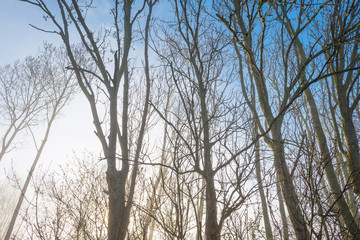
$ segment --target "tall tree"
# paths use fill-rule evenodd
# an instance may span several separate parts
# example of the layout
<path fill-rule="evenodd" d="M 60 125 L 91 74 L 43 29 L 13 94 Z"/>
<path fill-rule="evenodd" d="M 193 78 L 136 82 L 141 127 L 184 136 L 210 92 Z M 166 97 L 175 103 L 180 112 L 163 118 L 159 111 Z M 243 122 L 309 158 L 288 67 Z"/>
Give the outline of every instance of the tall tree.
<path fill-rule="evenodd" d="M 298 239 L 309 239 L 310 236 L 298 196 L 291 177 L 285 155 L 285 147 L 282 129 L 287 109 L 310 85 L 328 76 L 325 70 L 333 57 L 332 55 L 324 61 L 321 55 L 334 48 L 334 44 L 330 44 L 323 47 L 318 47 L 318 39 L 307 41 L 309 52 L 302 61 L 293 61 L 292 56 L 296 56 L 298 50 L 295 45 L 301 35 L 311 31 L 314 21 L 321 18 L 320 13 L 328 3 L 327 0 L 316 5 L 310 2 L 305 6 L 311 6 L 307 9 L 286 2 L 278 3 L 260 1 L 262 2 L 233 1 L 232 3 L 224 3 L 218 11 L 217 18 L 227 26 L 234 41 L 234 46 L 238 56 L 244 54 L 256 88 L 260 107 L 266 124 L 262 124 L 262 119 L 257 117 L 257 122 L 261 133 L 271 133 L 264 139 L 273 151 L 275 169 L 278 176 L 291 221 Z M 290 18 L 292 22 L 299 23 L 296 30 L 289 38 L 285 33 L 287 26 L 283 27 L 283 15 L 276 19 L 277 6 L 286 6 L 286 15 L 294 14 L 297 18 Z M 278 65 L 266 65 L 266 58 L 271 50 L 271 43 L 278 41 L 280 50 L 277 55 L 280 61 Z M 277 98 L 276 107 L 272 104 L 270 97 L 273 93 L 273 89 L 282 89 L 282 96 Z M 278 76 L 276 85 L 271 85 L 269 80 L 271 73 Z M 254 104 L 250 104 L 250 109 L 258 116 L 257 109 Z M 332 43 L 342 40 L 343 36 L 332 39 Z M 315 63 L 320 71 L 315 71 L 312 67 Z M 301 17 L 306 10 L 306 21 Z M 242 77 L 242 89 L 246 85 Z M 278 30 L 270 33 L 270 29 Z M 243 89 L 243 96 L 247 94 Z M 274 41 L 269 40 L 271 35 Z"/>
<path fill-rule="evenodd" d="M 33 57 L 28 57 L 22 62 L 16 62 L 13 64 L 0 67 L 0 108 L 1 116 L 0 121 L 5 130 L 1 132 L 0 161 L 4 158 L 5 154 L 16 148 L 15 139 L 20 132 L 28 127 L 37 125 L 39 119 L 44 109 L 44 93 L 42 90 L 42 77 L 37 69 L 41 68 L 41 63 L 37 62 Z"/>
<path fill-rule="evenodd" d="M 39 84 L 44 95 L 43 102 L 45 111 L 46 125 L 45 133 L 40 145 L 35 142 L 37 148 L 37 152 L 20 193 L 20 195 L 13 213 L 4 239 L 6 240 L 10 239 L 13 230 L 28 188 L 32 177 L 48 139 L 51 129 L 56 118 L 64 107 L 69 101 L 74 92 L 75 88 L 73 75 L 70 71 L 66 71 L 65 69 L 67 62 L 63 49 L 57 49 L 50 45 L 46 45 L 41 55 L 35 58 L 28 59 L 27 66 L 31 69 L 22 69 L 26 72 L 31 72 L 30 78 L 36 80 L 35 84 Z"/>
<path fill-rule="evenodd" d="M 50 31 L 35 27 L 43 31 L 57 34 L 61 39 L 66 49 L 69 60 L 71 64 L 69 68 L 74 71 L 79 85 L 90 105 L 97 136 L 101 144 L 107 164 L 106 177 L 108 185 L 109 205 L 108 236 L 110 240 L 125 239 L 130 216 L 139 164 L 148 115 L 148 110 L 150 94 L 150 79 L 148 53 L 148 38 L 152 9 L 157 1 L 147 0 L 137 2 L 130 0 L 121 1 L 115 0 L 111 9 L 112 27 L 108 30 L 101 31 L 92 26 L 88 21 L 87 14 L 94 6 L 94 2 L 58 0 L 54 6 L 44 0 L 22 0 L 25 2 L 39 7 L 45 15 L 55 26 L 55 30 Z M 149 9 L 145 25 L 145 47 L 144 58 L 145 62 L 143 78 L 145 82 L 146 89 L 143 99 L 143 107 L 139 114 L 140 121 L 136 141 L 129 137 L 129 113 L 131 105 L 130 93 L 131 79 L 131 67 L 129 63 L 129 56 L 134 36 L 134 26 L 145 9 Z M 98 105 L 102 100 L 108 104 L 108 111 L 105 116 L 107 124 L 103 124 L 100 116 L 102 107 Z M 81 49 L 75 48 L 72 42 L 76 34 L 80 41 Z M 76 57 L 79 50 L 84 54 L 80 57 Z M 135 148 L 130 147 L 131 142 L 135 142 Z M 103 93 L 102 98 L 98 97 L 99 93 Z M 129 165 L 133 162 L 132 171 Z M 51 11 L 51 7 L 57 8 Z M 118 101 L 120 96 L 122 100 Z"/>
<path fill-rule="evenodd" d="M 340 113 L 341 119 L 341 124 L 334 124 L 336 137 L 340 151 L 345 156 L 351 179 L 355 193 L 360 197 L 360 154 L 359 141 L 354 122 L 354 115 L 356 107 L 359 105 L 360 98 L 359 81 L 360 72 L 359 68 L 360 59 L 358 55 L 359 47 L 359 43 L 358 39 L 360 35 L 359 17 L 360 13 L 360 3 L 357 1 L 332 1 L 332 9 L 331 14 L 327 15 L 329 22 L 326 29 L 321 29 L 325 37 L 323 44 L 326 45 L 334 42 L 336 44 L 334 49 L 325 53 L 325 58 L 334 55 L 334 60 L 329 65 L 328 71 L 331 76 L 335 104 Z M 341 140 L 340 132 L 344 133 L 345 142 Z M 336 123 L 335 115 L 333 113 L 334 123 Z M 341 125 L 341 130 L 337 127 Z M 342 41 L 334 41 L 340 39 Z"/>
<path fill-rule="evenodd" d="M 204 190 L 198 190 L 198 196 L 203 191 L 205 196 L 205 215 L 204 238 L 209 239 L 221 239 L 221 230 L 226 219 L 241 206 L 254 190 L 245 188 L 244 183 L 249 177 L 254 169 L 252 165 L 246 168 L 247 158 L 241 155 L 249 146 L 238 145 L 234 142 L 240 142 L 241 134 L 246 128 L 247 119 L 243 115 L 245 108 L 236 92 L 231 90 L 232 84 L 233 70 L 231 66 L 224 64 L 230 61 L 228 54 L 229 42 L 224 38 L 223 29 L 206 15 L 203 10 L 206 6 L 207 1 L 191 1 L 181 0 L 173 3 L 173 9 L 175 13 L 175 24 L 170 23 L 164 34 L 165 51 L 158 51 L 159 56 L 166 66 L 171 75 L 172 81 L 175 86 L 174 96 L 178 101 L 177 109 L 167 118 L 158 110 L 163 119 L 169 123 L 169 127 L 174 131 L 180 144 L 176 149 L 178 151 L 175 159 L 179 167 L 176 174 L 198 176 L 204 183 Z M 199 208 L 195 214 L 202 212 L 199 203 Z M 198 220 L 203 217 L 196 215 Z M 202 232 L 198 230 L 198 237 Z M 246 145 L 252 141 L 246 141 Z"/>
<path fill-rule="evenodd" d="M 355 238 L 359 238 L 360 230 L 355 221 L 350 211 L 346 202 L 331 160 L 331 156 L 324 131 L 322 127 L 319 115 L 314 97 L 310 88 L 305 88 L 304 93 L 308 103 L 311 116 L 318 142 L 319 147 L 321 154 L 321 159 L 327 178 L 330 187 L 334 195 L 335 203 L 340 215 L 348 228 L 351 235 Z M 299 67 L 304 65 L 308 58 L 306 55 L 302 41 L 297 36 L 295 29 L 299 29 L 303 28 L 303 25 L 310 24 L 307 22 L 303 23 L 301 19 L 305 19 L 301 15 L 306 13 L 307 9 L 305 5 L 299 5 L 304 9 L 299 12 L 299 20 L 296 27 L 293 26 L 288 15 L 289 6 L 285 4 L 282 4 L 275 7 L 279 18 L 293 41 L 298 54 L 296 54 L 299 63 Z M 300 82 L 305 83 L 307 82 L 305 73 L 304 73 Z M 343 44 L 348 40 L 344 39 L 347 35 L 342 36 Z M 328 54 L 327 59 L 332 58 Z"/>

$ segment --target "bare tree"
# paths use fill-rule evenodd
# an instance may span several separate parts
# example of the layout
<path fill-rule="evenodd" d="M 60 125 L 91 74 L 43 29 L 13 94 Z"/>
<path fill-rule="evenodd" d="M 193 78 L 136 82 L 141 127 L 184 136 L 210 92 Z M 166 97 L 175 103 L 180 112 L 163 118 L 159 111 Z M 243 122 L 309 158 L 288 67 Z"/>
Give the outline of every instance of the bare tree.
<path fill-rule="evenodd" d="M 157 22 L 158 29 L 150 36 L 155 0 L 114 0 L 102 25 L 93 23 L 91 18 L 97 11 L 96 1 L 80 0 L 21 0 L 41 9 L 54 29 L 32 26 L 41 31 L 58 35 L 63 42 L 68 60 L 65 73 L 74 73 L 79 86 L 89 103 L 96 134 L 102 147 L 101 160 L 106 162 L 106 169 L 92 170 L 93 164 L 83 163 L 68 171 L 79 172 L 70 177 L 63 172 L 59 177 L 44 177 L 36 188 L 35 198 L 25 216 L 29 238 L 114 239 L 242 239 L 251 238 L 286 239 L 359 238 L 359 211 L 358 207 L 360 159 L 359 146 L 359 103 L 360 99 L 358 42 L 360 2 L 355 0 L 251 1 L 236 0 L 228 1 L 184 0 L 171 1 L 165 8 L 174 15 Z M 38 123 L 41 106 L 48 110 L 56 108 L 53 102 L 45 101 L 49 93 L 40 86 L 23 85 L 33 93 L 28 102 L 6 97 L 6 90 L 16 85 L 15 73 L 2 67 L 0 76 L 1 84 L 7 88 L 0 89 L 2 109 L 9 127 L 4 133 L 0 158 L 14 147 L 16 133 Z M 149 51 L 150 45 L 159 58 L 156 82 L 150 70 Z M 150 127 L 163 124 L 162 140 L 154 141 Z M 22 113 L 16 106 L 28 106 L 31 111 Z M 33 66 L 28 76 L 33 76 L 38 67 Z M 159 122 L 152 121 L 154 111 Z M 51 125 L 51 111 L 46 122 Z"/>
<path fill-rule="evenodd" d="M 241 206 L 255 189 L 245 189 L 245 183 L 253 172 L 255 166 L 250 164 L 245 152 L 249 148 L 234 143 L 240 142 L 242 130 L 246 129 L 247 119 L 242 117 L 245 110 L 235 91 L 231 91 L 233 71 L 232 67 L 226 68 L 226 64 L 229 60 L 227 53 L 229 43 L 224 37 L 222 28 L 207 22 L 212 20 L 202 11 L 206 5 L 205 1 L 177 1 L 172 4 L 176 16 L 174 24 L 170 23 L 169 27 L 173 31 L 165 30 L 163 40 L 166 51 L 158 51 L 159 56 L 166 66 L 175 86 L 174 96 L 177 104 L 173 104 L 175 108 L 167 118 L 158 110 L 158 112 L 176 135 L 173 147 L 175 152 L 173 169 L 176 174 L 175 179 L 187 179 L 194 182 L 192 186 L 202 186 L 202 181 L 204 187 L 205 216 L 204 239 L 220 239 L 222 226 L 227 218 Z M 203 212 L 193 203 L 195 214 Z M 199 189 L 195 195 L 187 194 L 198 198 L 203 190 Z M 203 226 L 198 226 L 198 238 L 202 233 Z M 196 215 L 198 221 L 202 216 Z M 200 177 L 201 181 L 194 181 Z M 186 181 L 181 184 L 186 186 Z M 189 176 L 188 178 L 181 175 Z"/>
<path fill-rule="evenodd" d="M 3 125 L 1 134 L 0 162 L 6 153 L 16 148 L 14 141 L 19 132 L 27 128 L 27 127 L 36 125 L 41 114 L 44 109 L 45 104 L 43 100 L 44 96 L 42 89 L 42 80 L 41 73 L 36 69 L 41 68 L 41 63 L 36 61 L 33 57 L 28 57 L 22 62 L 16 62 L 12 65 L 8 65 L 0 67 L 0 100 L 1 124 Z"/>
<path fill-rule="evenodd" d="M 46 16 L 55 25 L 55 30 L 51 31 L 35 27 L 43 31 L 55 33 L 60 37 L 64 44 L 71 64 L 70 68 L 74 71 L 80 87 L 88 101 L 92 112 L 95 129 L 103 150 L 107 164 L 106 173 L 107 177 L 109 200 L 109 214 L 108 229 L 109 239 L 125 239 L 134 194 L 139 161 L 141 154 L 148 113 L 148 105 L 150 94 L 150 81 L 148 51 L 148 34 L 152 9 L 156 1 L 144 0 L 136 4 L 131 0 L 121 1 L 115 0 L 110 10 L 113 18 L 113 24 L 110 30 L 98 31 L 91 29 L 91 25 L 87 23 L 87 13 L 93 6 L 93 2 L 81 1 L 71 1 L 61 0 L 57 1 L 56 11 L 50 10 L 50 6 L 43 0 L 27 0 L 23 1 L 41 8 Z M 135 136 L 129 136 L 129 118 L 131 75 L 131 67 L 129 63 L 129 55 L 133 40 L 134 25 L 147 6 L 148 13 L 145 29 L 145 65 L 144 76 L 146 88 L 145 95 L 143 99 L 143 108 L 139 112 L 140 122 L 134 148 L 130 148 L 129 139 L 133 140 Z M 100 100 L 108 103 L 109 109 L 106 116 L 108 136 L 100 119 L 98 94 L 103 92 L 103 96 Z M 83 54 L 82 58 L 76 58 L 76 50 L 71 42 L 75 33 L 80 38 Z M 130 161 L 134 163 L 130 173 Z M 122 100 L 118 101 L 122 89 Z M 117 150 L 120 143 L 120 152 Z M 123 87 L 119 86 L 122 81 Z M 122 114 L 119 120 L 119 113 Z"/>
<path fill-rule="evenodd" d="M 304 89 L 304 91 L 309 107 L 313 123 L 319 146 L 321 153 L 321 158 L 329 184 L 336 200 L 336 205 L 339 210 L 340 215 L 348 228 L 349 228 L 349 231 L 353 237 L 357 238 L 360 231 L 349 209 L 345 200 L 341 189 L 333 166 L 331 161 L 331 157 L 324 131 L 323 130 L 317 109 L 315 101 L 310 88 Z M 306 55 L 303 44 L 299 38 L 297 38 L 294 28 L 287 14 L 287 5 L 276 6 L 281 10 L 277 9 L 277 13 L 281 21 L 284 25 L 291 38 L 294 39 L 294 45 L 298 52 L 297 56 L 300 63 L 300 66 L 303 65 L 308 58 Z M 297 24 L 296 29 L 300 29 L 304 24 L 308 24 L 308 22 L 303 23 L 299 20 Z M 305 10 L 299 12 L 299 19 L 302 19 L 301 14 L 306 14 L 306 9 L 304 5 L 303 8 Z M 306 83 L 306 77 L 304 73 L 301 82 Z M 331 56 L 326 57 L 329 59 Z M 346 35 L 342 36 L 346 38 Z"/>
<path fill-rule="evenodd" d="M 292 61 L 290 56 L 298 54 L 297 43 L 301 34 L 308 31 L 315 19 L 319 18 L 319 13 L 328 2 L 320 3 L 319 8 L 309 3 L 309 8 L 298 8 L 296 4 L 292 6 L 287 3 L 249 3 L 241 1 L 235 1 L 230 4 L 224 4 L 224 10 L 219 10 L 217 16 L 229 29 L 234 39 L 234 45 L 240 59 L 241 51 L 246 55 L 246 62 L 252 75 L 259 102 L 266 124 L 270 129 L 271 136 L 264 138 L 273 150 L 275 165 L 291 221 L 298 239 L 310 239 L 310 234 L 306 225 L 304 213 L 301 208 L 297 192 L 292 182 L 291 177 L 284 153 L 284 142 L 282 134 L 282 125 L 285 118 L 285 113 L 290 105 L 312 84 L 328 76 L 325 70 L 333 56 L 320 62 L 321 55 L 334 48 L 331 43 L 321 48 L 317 47 L 317 39 L 308 42 L 310 52 L 299 61 Z M 277 102 L 278 106 L 275 110 L 270 101 L 271 87 L 267 82 L 267 75 L 266 62 L 269 31 L 276 24 L 269 24 L 271 20 L 278 20 L 278 24 L 285 26 L 276 34 L 271 34 L 281 43 L 278 55 L 282 62 L 278 64 L 280 68 L 274 68 L 274 73 L 281 75 L 281 87 L 283 94 Z M 262 119 L 256 118 L 261 133 L 266 133 L 267 128 L 261 124 Z M 297 21 L 285 18 L 290 11 L 298 16 Z M 285 22 L 289 24 L 292 20 L 298 29 L 291 31 L 288 24 L 283 25 Z M 259 116 L 255 105 L 251 103 L 250 107 L 255 116 Z M 320 64 L 317 71 L 311 68 L 312 64 Z M 246 95 L 245 89 L 246 83 L 242 79 L 243 94 Z M 284 30 L 292 33 L 289 37 L 284 34 Z M 272 19 L 271 13 L 277 14 L 277 19 Z M 278 8 L 284 9 L 280 15 Z M 305 11 L 307 19 L 302 18 Z M 280 87 L 278 82 L 275 89 Z M 339 36 L 335 40 L 340 40 Z"/>
<path fill-rule="evenodd" d="M 37 152 L 30 169 L 28 173 L 20 195 L 10 221 L 8 229 L 4 239 L 6 240 L 10 239 L 17 218 L 31 179 L 41 155 L 46 144 L 53 124 L 60 112 L 68 102 L 74 92 L 75 88 L 73 75 L 70 71 L 66 71 L 65 67 L 67 63 L 65 54 L 61 49 L 57 49 L 50 45 L 46 45 L 41 55 L 28 62 L 27 65 L 31 67 L 32 71 L 30 70 L 34 76 L 29 76 L 32 78 L 37 79 L 36 84 L 40 85 L 43 95 L 46 124 L 46 128 L 43 139 L 41 141 L 40 146 L 35 142 Z M 26 71 L 30 69 L 23 69 Z"/>
<path fill-rule="evenodd" d="M 359 69 L 359 65 L 360 59 L 358 55 L 359 43 L 356 39 L 360 37 L 360 27 L 358 26 L 360 9 L 359 2 L 355 1 L 348 1 L 344 2 L 336 1 L 332 1 L 332 14 L 327 16 L 330 22 L 324 32 L 325 38 L 323 44 L 337 43 L 332 51 L 327 51 L 324 56 L 328 57 L 334 55 L 334 59 L 329 65 L 329 72 L 331 75 L 332 84 L 331 85 L 335 104 L 331 104 L 331 111 L 335 111 L 334 108 L 337 107 L 340 113 L 340 118 L 341 124 L 338 124 L 334 114 L 332 114 L 336 136 L 340 151 L 346 159 L 351 179 L 355 193 L 360 197 L 360 159 L 359 140 L 356 131 L 353 118 L 355 109 L 359 105 L 360 97 L 359 83 L 358 79 L 360 74 Z M 344 135 L 345 142 L 341 140 L 340 131 Z M 342 39 L 342 41 L 333 41 L 337 39 Z M 337 127 L 341 125 L 341 130 Z"/>

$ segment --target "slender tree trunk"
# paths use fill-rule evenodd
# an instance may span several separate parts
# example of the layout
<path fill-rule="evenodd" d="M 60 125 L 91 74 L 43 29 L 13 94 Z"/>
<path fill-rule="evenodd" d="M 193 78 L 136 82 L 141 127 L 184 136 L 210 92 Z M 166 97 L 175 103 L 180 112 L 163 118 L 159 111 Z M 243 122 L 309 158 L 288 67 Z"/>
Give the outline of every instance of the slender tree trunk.
<path fill-rule="evenodd" d="M 286 240 L 290 239 L 289 238 L 289 228 L 286 215 L 284 202 L 281 189 L 280 183 L 277 176 L 276 189 L 278 198 L 280 215 L 282 223 L 282 228 L 281 230 L 283 239 Z"/>
<path fill-rule="evenodd" d="M 346 157 L 350 174 L 350 178 L 353 185 L 354 191 L 360 198 L 360 154 L 358 137 L 353 123 L 352 114 L 352 110 L 351 112 L 346 114 L 342 113 L 342 117 L 343 129 L 344 134 L 347 148 L 347 152 Z"/>
<path fill-rule="evenodd" d="M 156 196 L 161 196 L 162 192 L 162 188 L 158 189 L 161 181 L 163 177 L 166 173 L 167 172 L 167 168 L 160 167 L 160 168 L 156 177 L 155 183 L 153 187 L 152 193 L 152 197 L 149 199 L 149 203 L 147 205 L 148 209 L 149 207 L 150 214 L 146 216 L 144 229 L 143 236 L 143 240 L 147 240 L 145 239 L 151 240 L 153 237 L 154 229 L 155 225 L 155 221 L 153 221 L 151 216 L 154 216 L 156 212 L 156 209 L 153 209 L 154 205 L 154 201 L 156 201 Z M 167 158 L 167 142 L 168 124 L 165 120 L 163 131 L 163 141 L 161 151 L 161 164 L 166 164 Z M 168 117 L 169 107 L 170 101 L 171 91 L 170 93 L 170 89 L 167 96 L 164 118 L 167 119 Z M 147 235 L 149 227 L 150 229 L 148 234 Z M 148 238 L 145 237 L 148 235 Z"/>
<path fill-rule="evenodd" d="M 22 189 L 21 188 L 21 193 L 18 200 L 17 204 L 15 208 L 5 236 L 4 240 L 9 240 L 11 236 L 14 227 L 21 207 L 28 187 L 33 174 L 47 141 L 50 131 L 53 122 L 55 118 L 53 115 L 48 124 L 45 135 L 38 150 L 32 165 L 26 179 Z"/>
<path fill-rule="evenodd" d="M 205 232 L 206 240 L 220 240 L 220 235 L 218 227 L 217 218 L 217 201 L 215 188 L 214 183 L 214 174 L 212 168 L 210 152 L 209 128 L 207 113 L 207 110 L 202 109 L 202 119 L 204 126 L 204 160 L 205 164 L 204 169 L 204 179 L 206 183 L 206 213 L 205 228 Z M 201 107 L 206 109 L 204 100 Z"/>
<path fill-rule="evenodd" d="M 201 189 L 202 189 L 199 201 L 198 210 L 198 216 L 197 229 L 196 240 L 202 240 L 202 226 L 204 210 L 205 195 L 205 191 L 204 191 L 206 184 L 205 180 L 202 180 L 202 185 Z"/>
<path fill-rule="evenodd" d="M 124 213 L 125 203 L 124 199 L 125 191 L 125 179 L 121 178 L 121 174 L 116 168 L 116 156 L 117 134 L 117 92 L 113 87 L 110 93 L 110 129 L 108 149 L 106 154 L 107 164 L 107 168 L 106 177 L 108 185 L 109 201 L 108 231 L 108 236 L 109 240 L 120 240 L 124 239 L 124 226 L 122 220 L 125 218 Z M 126 161 L 127 159 L 126 155 L 127 151 L 122 152 L 122 161 Z"/>
<path fill-rule="evenodd" d="M 357 205 L 357 201 L 355 197 L 355 192 L 354 194 L 353 188 L 349 188 L 345 193 L 347 197 L 347 201 L 351 212 L 358 226 L 360 226 L 360 217 L 359 210 Z M 339 168 L 340 173 L 339 175 L 340 178 L 343 182 L 342 186 L 346 187 L 346 181 L 350 179 L 350 175 L 349 174 L 348 169 L 345 165 L 345 162 L 342 161 L 342 156 L 339 152 L 336 156 L 336 161 Z"/>
<path fill-rule="evenodd" d="M 260 152 L 260 143 L 258 140 L 255 144 L 255 160 L 256 176 L 259 189 L 260 198 L 261 200 L 264 223 L 266 235 L 266 239 L 273 239 L 272 229 L 268 212 L 267 203 L 264 192 L 264 190 L 262 182 L 263 180 L 261 174 Z"/>
<path fill-rule="evenodd" d="M 273 140 L 271 146 L 274 156 L 274 163 L 276 172 L 281 186 L 282 192 L 287 208 L 289 215 L 290 220 L 295 231 L 296 238 L 304 240 L 310 239 L 310 235 L 307 229 L 303 214 L 301 209 L 299 203 L 298 197 L 293 184 L 292 178 L 290 174 L 285 160 L 284 149 L 284 143 L 281 137 L 281 131 L 278 124 L 274 124 L 274 125 L 271 131 L 272 132 Z"/>
<path fill-rule="evenodd" d="M 206 185 L 206 213 L 205 232 L 206 240 L 219 240 L 220 238 L 220 233 L 218 229 L 217 216 L 217 208 L 216 204 L 217 202 L 214 184 L 214 179 L 212 175 L 205 177 Z"/>
<path fill-rule="evenodd" d="M 151 221 L 149 228 L 148 240 L 152 240 L 154 235 L 155 229 L 155 221 Z"/>
<path fill-rule="evenodd" d="M 197 77 L 199 86 L 199 93 L 201 113 L 201 118 L 203 126 L 203 137 L 204 151 L 203 149 L 204 157 L 204 167 L 203 176 L 206 183 L 206 209 L 205 232 L 206 240 L 220 240 L 220 233 L 218 224 L 217 219 L 217 200 L 215 188 L 214 183 L 214 173 L 212 167 L 211 155 L 210 132 L 208 113 L 206 102 L 206 89 L 203 82 L 202 76 L 198 69 L 195 67 L 197 73 Z M 193 64 L 195 61 L 193 58 Z"/>

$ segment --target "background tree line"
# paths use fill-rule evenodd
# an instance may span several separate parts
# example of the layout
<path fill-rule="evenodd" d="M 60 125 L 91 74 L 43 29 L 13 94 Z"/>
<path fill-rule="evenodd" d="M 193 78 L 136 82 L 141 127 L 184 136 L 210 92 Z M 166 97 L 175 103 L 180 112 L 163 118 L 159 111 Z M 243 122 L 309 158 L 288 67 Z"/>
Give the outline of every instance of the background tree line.
<path fill-rule="evenodd" d="M 181 0 L 168 2 L 153 0 L 136 1 L 132 0 L 112 1 L 108 19 L 99 27 L 88 21 L 88 16 L 101 7 L 97 1 L 77 0 L 59 0 L 55 2 L 39 0 L 21 0 L 42 10 L 45 19 L 53 24 L 52 30 L 33 25 L 36 30 L 58 35 L 63 45 L 57 48 L 47 44 L 37 56 L 0 68 L 2 138 L 0 161 L 12 148 L 17 134 L 24 129 L 31 130 L 33 125 L 47 123 L 47 130 L 40 144 L 35 142 L 38 151 L 24 185 L 18 184 L 21 192 L 11 218 L 4 218 L 2 230 L 5 239 L 29 238 L 42 239 L 320 239 L 360 239 L 359 199 L 360 195 L 359 104 L 360 99 L 359 58 L 360 2 L 355 0 L 297 1 L 231 1 Z M 84 94 L 91 110 L 95 132 L 102 150 L 100 159 L 92 152 L 76 158 L 59 172 L 33 174 L 47 138 L 53 120 L 74 93 Z M 33 192 L 26 193 L 32 178 Z M 24 205 L 25 196 L 31 196 Z"/>

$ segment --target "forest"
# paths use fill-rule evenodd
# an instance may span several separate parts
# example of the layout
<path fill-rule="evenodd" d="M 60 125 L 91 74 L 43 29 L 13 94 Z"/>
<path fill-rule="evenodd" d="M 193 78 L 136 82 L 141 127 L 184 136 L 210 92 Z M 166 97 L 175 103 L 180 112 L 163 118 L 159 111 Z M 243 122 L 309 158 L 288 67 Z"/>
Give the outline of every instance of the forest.
<path fill-rule="evenodd" d="M 20 149 L 25 138 L 34 145 L 35 155 L 22 155 L 30 167 L 23 176 L 18 176 L 16 167 L 1 173 L 0 192 L 0 239 L 9 240 L 23 239 L 156 240 L 175 240 L 330 239 L 360 239 L 360 1 L 350 0 L 132 0 L 18 0 L 29 9 L 36 9 L 42 24 L 29 23 L 35 34 L 54 35 L 59 42 L 45 42 L 36 54 L 0 66 L 0 165 Z M 93 134 L 99 148 L 73 156 L 58 168 L 47 170 L 38 167 L 48 143 L 64 144 L 50 134 L 62 120 L 64 109 L 72 105 L 77 95 L 87 99 L 83 107 L 91 113 L 89 133 Z"/>

